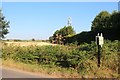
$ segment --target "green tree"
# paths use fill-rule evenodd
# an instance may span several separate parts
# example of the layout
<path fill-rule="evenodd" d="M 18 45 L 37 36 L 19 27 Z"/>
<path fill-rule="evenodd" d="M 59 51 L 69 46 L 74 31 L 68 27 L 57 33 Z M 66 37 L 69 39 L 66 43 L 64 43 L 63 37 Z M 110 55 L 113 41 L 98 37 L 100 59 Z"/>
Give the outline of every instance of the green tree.
<path fill-rule="evenodd" d="M 55 31 L 54 35 L 55 34 L 58 34 L 63 36 L 74 35 L 75 33 L 75 32 L 72 26 L 66 26 L 68 27 L 65 26 L 59 30 Z"/>
<path fill-rule="evenodd" d="M 9 33 L 8 31 L 9 25 L 9 21 L 7 21 L 5 20 L 5 16 L 3 16 L 2 11 L 1 9 L 0 11 L 0 39 L 5 38 L 5 35 Z"/>
<path fill-rule="evenodd" d="M 120 26 L 119 28 L 120 24 L 120 12 L 114 11 L 113 12 L 111 16 L 111 20 L 110 18 L 111 22 L 111 25 L 112 27 L 118 29 L 116 30 L 120 30 Z"/>
<path fill-rule="evenodd" d="M 34 37 L 33 39 L 32 37 L 32 41 L 35 41 Z"/>
<path fill-rule="evenodd" d="M 110 19 L 111 13 L 110 15 L 107 11 L 103 11 L 99 13 L 94 19 L 92 23 L 91 30 L 103 30 L 101 29 L 105 28 L 111 27 Z"/>
<path fill-rule="evenodd" d="M 92 23 L 91 27 L 91 31 L 85 31 L 75 35 L 66 37 L 65 43 L 74 43 L 76 40 L 78 43 L 78 44 L 86 42 L 87 43 L 91 43 L 91 41 L 95 41 L 95 36 L 99 33 L 103 33 L 104 39 L 113 40 L 111 41 L 116 40 L 120 40 L 120 34 L 119 36 L 120 32 L 120 11 L 113 11 L 111 14 L 106 11 L 102 11 L 98 14 L 97 14 Z"/>
<path fill-rule="evenodd" d="M 54 36 L 52 36 L 48 39 L 54 43 L 63 44 L 64 40 L 64 37 L 71 35 L 74 35 L 75 33 L 75 32 L 72 26 L 65 26 L 59 30 L 56 30 L 53 35 Z"/>

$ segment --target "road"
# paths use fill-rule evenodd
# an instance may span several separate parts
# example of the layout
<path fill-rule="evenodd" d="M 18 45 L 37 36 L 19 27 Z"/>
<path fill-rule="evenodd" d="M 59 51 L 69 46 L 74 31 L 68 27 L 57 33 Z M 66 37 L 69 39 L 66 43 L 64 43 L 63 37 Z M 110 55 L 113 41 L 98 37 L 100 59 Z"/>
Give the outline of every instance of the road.
<path fill-rule="evenodd" d="M 44 75 L 44 74 L 36 74 L 37 73 L 25 72 L 25 71 L 22 71 L 17 69 L 12 69 L 12 68 L 5 68 L 5 67 L 2 67 L 2 78 L 53 78 L 47 75 Z M 1 67 L 0 67 L 1 68 Z M 0 69 L 1 70 L 1 69 Z"/>

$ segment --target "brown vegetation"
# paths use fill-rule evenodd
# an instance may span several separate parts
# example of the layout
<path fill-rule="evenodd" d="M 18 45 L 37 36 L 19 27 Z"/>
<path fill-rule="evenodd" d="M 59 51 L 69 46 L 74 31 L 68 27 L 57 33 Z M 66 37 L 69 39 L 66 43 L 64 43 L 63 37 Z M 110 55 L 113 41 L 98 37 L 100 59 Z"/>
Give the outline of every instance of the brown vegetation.
<path fill-rule="evenodd" d="M 53 44 L 46 42 L 6 42 L 4 43 L 8 45 L 21 46 L 29 46 L 31 45 L 36 46 L 40 46 L 51 45 L 55 45 L 57 44 Z"/>

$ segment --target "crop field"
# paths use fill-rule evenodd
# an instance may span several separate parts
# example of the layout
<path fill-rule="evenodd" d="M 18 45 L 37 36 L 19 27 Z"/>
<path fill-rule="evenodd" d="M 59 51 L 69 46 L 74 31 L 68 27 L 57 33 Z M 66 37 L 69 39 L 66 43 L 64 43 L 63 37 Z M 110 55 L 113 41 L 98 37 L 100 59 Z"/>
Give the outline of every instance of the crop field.
<path fill-rule="evenodd" d="M 51 45 L 55 45 L 57 44 L 53 44 L 46 42 L 31 42 L 33 41 L 25 42 L 18 42 L 10 41 L 6 41 L 5 44 L 8 45 L 21 46 L 42 46 Z"/>

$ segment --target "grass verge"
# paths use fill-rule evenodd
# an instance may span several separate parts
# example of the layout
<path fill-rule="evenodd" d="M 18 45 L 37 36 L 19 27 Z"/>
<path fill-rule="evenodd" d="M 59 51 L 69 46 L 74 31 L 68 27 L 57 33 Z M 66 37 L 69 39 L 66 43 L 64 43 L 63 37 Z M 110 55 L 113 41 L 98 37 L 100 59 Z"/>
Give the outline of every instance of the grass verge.
<path fill-rule="evenodd" d="M 46 65 L 41 65 L 33 64 L 35 65 L 30 64 L 26 64 L 21 62 L 16 62 L 13 60 L 2 60 L 2 66 L 4 67 L 5 66 L 6 67 L 13 68 L 25 71 L 41 74 L 41 73 L 46 75 L 46 74 L 53 77 L 54 78 L 81 78 L 80 74 L 78 74 L 75 70 L 71 69 L 68 69 L 54 66 Z"/>
<path fill-rule="evenodd" d="M 33 64 L 35 65 L 30 64 L 26 64 L 21 62 L 16 62 L 13 60 L 2 60 L 2 65 L 6 67 L 18 69 L 24 71 L 32 72 L 34 73 L 41 74 L 45 75 L 43 74 L 50 76 L 52 76 L 52 78 L 116 78 L 120 75 L 116 73 L 114 73 L 110 70 L 106 68 L 102 67 L 101 68 L 97 68 L 92 72 L 90 73 L 92 74 L 85 75 L 81 75 L 76 71 L 73 69 L 72 68 L 70 69 L 63 68 L 54 66 L 46 65 L 41 65 Z"/>

